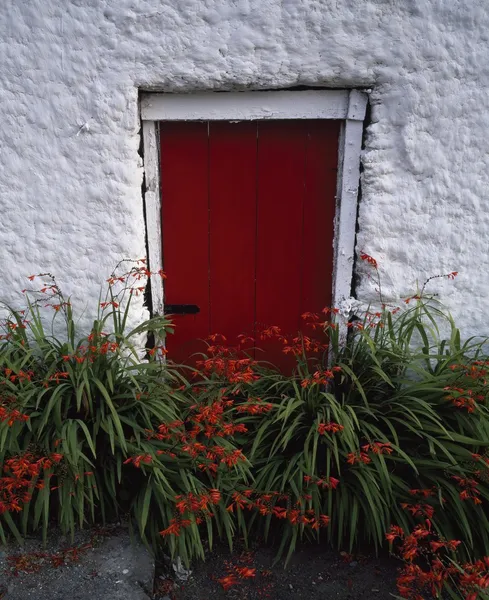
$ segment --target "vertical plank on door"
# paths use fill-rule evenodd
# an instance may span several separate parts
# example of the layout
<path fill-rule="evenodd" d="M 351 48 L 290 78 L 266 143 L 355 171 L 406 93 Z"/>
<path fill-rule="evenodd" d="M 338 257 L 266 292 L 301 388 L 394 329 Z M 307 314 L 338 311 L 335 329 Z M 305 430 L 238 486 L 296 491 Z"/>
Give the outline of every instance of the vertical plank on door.
<path fill-rule="evenodd" d="M 257 123 L 244 121 L 239 123 L 221 122 L 211 122 L 209 126 L 209 187 L 210 209 L 210 326 L 212 332 L 225 333 L 230 344 L 234 345 L 240 333 L 253 334 L 255 302 L 254 295 L 255 279 L 256 193 L 256 169 Z"/>
<path fill-rule="evenodd" d="M 208 250 L 209 246 L 208 166 L 208 124 L 204 122 L 166 122 L 160 124 L 163 261 L 163 266 L 167 276 L 165 284 L 165 304 L 196 304 L 201 311 L 195 315 L 175 316 L 174 321 L 177 333 L 174 339 L 171 335 L 167 338 L 168 357 L 177 362 L 184 362 L 193 352 L 202 351 L 203 345 L 198 340 L 208 336 L 210 315 L 209 306 Z"/>
<path fill-rule="evenodd" d="M 307 130 L 305 177 L 304 224 L 303 232 L 301 313 L 308 312 L 318 312 L 331 303 L 332 287 L 334 220 L 337 177 L 338 145 L 340 122 L 329 120 L 310 120 L 305 122 Z"/>
<path fill-rule="evenodd" d="M 257 191 L 257 240 L 256 273 L 256 321 L 258 329 L 277 324 L 285 334 L 295 336 L 300 326 L 302 242 L 306 131 L 303 121 L 263 121 L 258 124 Z M 289 363 L 281 355 L 276 343 L 260 340 L 259 345 L 279 367 Z"/>

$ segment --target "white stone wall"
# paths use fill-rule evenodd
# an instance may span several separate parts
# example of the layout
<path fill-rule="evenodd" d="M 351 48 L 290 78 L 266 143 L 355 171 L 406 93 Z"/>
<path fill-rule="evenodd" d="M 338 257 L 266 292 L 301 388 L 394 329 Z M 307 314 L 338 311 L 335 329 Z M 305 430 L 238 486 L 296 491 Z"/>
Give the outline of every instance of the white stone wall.
<path fill-rule="evenodd" d="M 95 306 L 101 282 L 120 258 L 144 256 L 145 246 L 141 185 L 143 173 L 139 149 L 138 89 L 152 89 L 171 92 L 281 88 L 300 85 L 332 87 L 364 87 L 371 90 L 372 120 L 366 135 L 358 248 L 376 257 L 381 263 L 386 293 L 409 294 L 417 278 L 450 271 L 461 273 L 454 283 L 433 285 L 468 334 L 486 333 L 485 304 L 489 291 L 489 10 L 484 0 L 2 0 L 0 7 L 0 189 L 1 299 L 16 303 L 27 275 L 43 270 L 53 271 L 80 308 Z M 358 287 L 359 297 L 369 299 L 374 287 L 365 276 Z"/>

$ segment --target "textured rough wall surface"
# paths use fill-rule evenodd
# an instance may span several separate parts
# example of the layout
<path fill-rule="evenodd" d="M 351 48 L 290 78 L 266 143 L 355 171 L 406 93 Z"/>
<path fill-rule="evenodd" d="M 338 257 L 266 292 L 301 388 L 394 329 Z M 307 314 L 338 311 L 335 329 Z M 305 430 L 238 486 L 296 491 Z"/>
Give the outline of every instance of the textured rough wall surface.
<path fill-rule="evenodd" d="M 1 300 L 16 301 L 28 275 L 45 269 L 57 274 L 61 284 L 81 308 L 96 305 L 100 283 L 120 258 L 145 256 L 145 237 L 141 188 L 143 169 L 139 149 L 138 89 L 178 92 L 283 88 L 300 85 L 332 87 L 364 87 L 370 89 L 371 119 L 365 137 L 358 247 L 380 260 L 386 295 L 409 293 L 418 278 L 454 270 L 461 272 L 455 283 L 433 285 L 468 333 L 489 333 L 484 306 L 489 292 L 489 168 L 489 13 L 486 0 L 207 0 L 2 0 L 0 5 L 0 97 L 0 186 Z M 366 300 L 374 294 L 372 281 L 362 276 L 358 288 L 359 297 Z"/>

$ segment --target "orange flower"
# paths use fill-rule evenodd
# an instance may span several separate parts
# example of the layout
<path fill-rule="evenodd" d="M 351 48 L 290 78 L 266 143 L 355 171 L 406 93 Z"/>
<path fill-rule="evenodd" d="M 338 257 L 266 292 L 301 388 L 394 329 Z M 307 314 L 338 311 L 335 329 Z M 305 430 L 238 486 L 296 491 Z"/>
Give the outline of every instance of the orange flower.
<path fill-rule="evenodd" d="M 221 493 L 219 490 L 215 489 L 210 489 L 209 492 L 209 494 L 212 504 L 218 504 L 221 498 Z"/>
<path fill-rule="evenodd" d="M 347 463 L 353 465 L 360 462 L 366 464 L 370 463 L 371 462 L 371 458 L 364 452 L 360 452 L 358 453 L 348 453 L 347 456 Z"/>
<path fill-rule="evenodd" d="M 389 532 L 385 534 L 386 539 L 390 542 L 392 542 L 398 537 L 402 539 L 404 536 L 404 532 L 401 527 L 393 525 L 390 528 Z"/>
<path fill-rule="evenodd" d="M 374 442 L 370 447 L 371 451 L 375 454 L 390 454 L 394 451 L 393 450 L 390 443 L 388 443 Z"/>
<path fill-rule="evenodd" d="M 225 591 L 229 590 L 231 587 L 239 583 L 239 581 L 236 575 L 231 574 L 217 580 L 221 585 Z"/>
<path fill-rule="evenodd" d="M 281 331 L 280 327 L 276 326 L 271 326 L 262 331 L 260 336 L 262 340 L 269 338 L 276 337 L 281 335 Z"/>
<path fill-rule="evenodd" d="M 335 433 L 340 432 L 344 429 L 343 425 L 332 422 L 328 422 L 330 423 L 319 423 L 318 426 L 317 430 L 320 435 L 324 435 L 327 432 Z"/>
<path fill-rule="evenodd" d="M 313 321 L 317 321 L 320 319 L 320 315 L 317 313 L 306 312 L 301 315 L 301 318 L 305 320 L 309 319 Z"/>
<path fill-rule="evenodd" d="M 336 489 L 340 482 L 339 480 L 333 477 L 330 477 L 329 479 L 329 483 L 332 489 Z"/>
<path fill-rule="evenodd" d="M 169 526 L 164 530 L 163 530 L 158 533 L 164 537 L 165 537 L 169 535 L 174 535 L 179 536 L 181 527 L 180 523 L 175 519 L 172 519 Z"/>
<path fill-rule="evenodd" d="M 133 463 L 135 467 L 139 468 L 141 463 L 148 464 L 152 463 L 152 459 L 151 455 L 147 454 L 142 454 L 144 455 L 140 455 L 133 457 L 131 457 L 126 460 L 125 460 L 123 464 L 126 464 Z"/>
<path fill-rule="evenodd" d="M 235 570 L 239 577 L 244 578 L 248 578 L 255 577 L 256 573 L 256 569 L 254 568 L 242 567 L 235 567 Z"/>
<path fill-rule="evenodd" d="M 365 253 L 366 252 L 361 252 L 360 255 L 361 260 L 365 261 L 376 269 L 378 268 L 378 264 L 376 260 L 371 256 Z"/>
<path fill-rule="evenodd" d="M 109 302 L 104 302 L 100 303 L 100 307 L 104 309 L 105 308 L 108 306 L 114 306 L 112 307 L 117 308 L 119 307 L 119 303 L 115 301 L 107 301 Z"/>
<path fill-rule="evenodd" d="M 69 377 L 69 373 L 67 372 L 56 372 L 50 376 L 49 379 L 50 381 L 54 381 L 58 384 L 60 383 L 61 379 L 65 379 Z"/>
<path fill-rule="evenodd" d="M 431 549 L 433 552 L 437 552 L 440 549 L 445 547 L 446 546 L 445 542 L 439 541 L 431 541 L 430 544 Z"/>
<path fill-rule="evenodd" d="M 414 496 L 415 495 L 420 495 L 425 498 L 427 498 L 435 495 L 435 491 L 432 489 L 411 489 L 410 491 L 409 489 L 409 494 Z"/>
<path fill-rule="evenodd" d="M 248 398 L 247 402 L 241 405 L 236 407 L 237 412 L 246 412 L 253 415 L 257 415 L 265 413 L 270 411 L 273 409 L 273 405 L 270 403 L 265 403 L 259 398 Z"/>
<path fill-rule="evenodd" d="M 425 504 L 420 504 L 412 505 L 405 503 L 401 503 L 401 508 L 408 511 L 414 516 L 424 517 L 425 516 L 431 519 L 434 513 L 434 509 L 431 505 Z"/>
<path fill-rule="evenodd" d="M 232 453 L 227 455 L 222 458 L 221 459 L 221 463 L 224 463 L 229 467 L 235 466 L 239 461 L 245 461 L 246 459 L 241 450 L 237 449 L 232 452 Z"/>
<path fill-rule="evenodd" d="M 213 342 L 220 341 L 224 343 L 227 341 L 226 337 L 223 335 L 219 333 L 213 333 L 215 334 L 210 334 L 207 339 L 208 340 Z"/>

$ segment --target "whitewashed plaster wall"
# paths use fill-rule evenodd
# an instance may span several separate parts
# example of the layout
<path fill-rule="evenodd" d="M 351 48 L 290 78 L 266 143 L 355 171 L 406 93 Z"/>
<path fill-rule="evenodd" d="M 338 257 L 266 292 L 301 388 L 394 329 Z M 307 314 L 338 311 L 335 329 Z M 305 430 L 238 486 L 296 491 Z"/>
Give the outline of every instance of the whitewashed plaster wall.
<path fill-rule="evenodd" d="M 370 89 L 371 122 L 366 133 L 357 247 L 380 260 L 386 295 L 410 293 L 417 278 L 455 270 L 461 273 L 454 283 L 433 286 L 469 334 L 489 332 L 485 316 L 489 285 L 489 20 L 486 0 L 2 0 L 0 7 L 0 238 L 1 300 L 17 301 L 26 276 L 45 269 L 57 274 L 61 284 L 81 308 L 95 306 L 101 282 L 120 258 L 145 256 L 145 238 L 141 189 L 143 169 L 139 151 L 138 93 L 139 89 L 179 92 L 283 88 L 300 85 L 331 87 L 362 87 Z M 362 300 L 373 294 L 372 282 L 363 276 L 357 291 Z M 78 131 L 87 122 L 88 130 Z"/>

